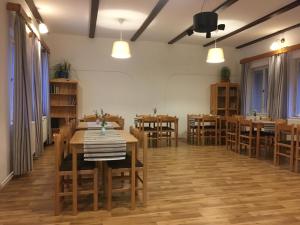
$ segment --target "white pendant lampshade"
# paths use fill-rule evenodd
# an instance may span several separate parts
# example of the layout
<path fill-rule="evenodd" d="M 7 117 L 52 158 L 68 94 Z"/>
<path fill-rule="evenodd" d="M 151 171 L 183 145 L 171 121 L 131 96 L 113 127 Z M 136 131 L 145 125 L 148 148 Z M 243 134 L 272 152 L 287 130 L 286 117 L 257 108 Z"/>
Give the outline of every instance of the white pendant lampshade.
<path fill-rule="evenodd" d="M 206 62 L 209 63 L 221 63 L 225 61 L 223 49 L 222 48 L 218 48 L 214 47 L 214 48 L 209 49 Z"/>
<path fill-rule="evenodd" d="M 39 31 L 41 34 L 45 34 L 49 32 L 47 27 L 46 24 L 42 23 L 40 23 L 39 26 Z"/>
<path fill-rule="evenodd" d="M 111 55 L 113 58 L 124 59 L 130 58 L 131 56 L 129 44 L 128 42 L 122 40 L 122 29 L 120 32 L 120 40 L 118 41 L 114 41 L 112 49 L 112 53 Z M 124 19 L 119 19 L 119 22 L 122 26 L 122 24 L 124 21 Z"/>
<path fill-rule="evenodd" d="M 130 50 L 128 42 L 120 40 L 121 41 L 114 41 L 112 49 L 112 54 L 110 55 L 114 58 L 116 58 L 123 59 L 130 58 L 131 56 Z"/>

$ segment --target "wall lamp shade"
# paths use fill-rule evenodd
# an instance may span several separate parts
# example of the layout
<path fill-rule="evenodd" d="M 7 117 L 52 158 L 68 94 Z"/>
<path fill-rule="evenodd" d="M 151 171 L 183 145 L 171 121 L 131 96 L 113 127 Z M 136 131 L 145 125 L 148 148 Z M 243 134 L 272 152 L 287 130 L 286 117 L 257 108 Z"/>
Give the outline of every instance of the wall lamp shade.
<path fill-rule="evenodd" d="M 42 23 L 40 23 L 39 26 L 39 31 L 41 34 L 45 34 L 49 32 L 47 27 L 46 24 Z"/>
<path fill-rule="evenodd" d="M 130 58 L 131 56 L 130 50 L 128 42 L 121 40 L 117 41 L 114 41 L 112 49 L 112 54 L 110 55 L 114 58 L 116 58 L 123 59 Z"/>
<path fill-rule="evenodd" d="M 214 48 L 209 49 L 206 61 L 208 63 L 221 63 L 225 61 L 223 49 L 222 48 L 218 48 L 214 47 Z"/>

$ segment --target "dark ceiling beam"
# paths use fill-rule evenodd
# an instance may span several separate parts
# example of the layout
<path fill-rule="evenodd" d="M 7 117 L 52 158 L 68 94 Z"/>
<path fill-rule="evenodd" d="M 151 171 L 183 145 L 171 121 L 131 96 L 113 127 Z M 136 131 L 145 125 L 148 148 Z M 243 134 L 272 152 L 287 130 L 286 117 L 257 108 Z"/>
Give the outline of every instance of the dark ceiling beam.
<path fill-rule="evenodd" d="M 95 36 L 96 27 L 97 21 L 98 12 L 100 1 L 101 0 L 91 0 L 91 4 L 90 19 L 89 36 L 89 38 L 94 38 Z"/>
<path fill-rule="evenodd" d="M 37 21 L 40 22 L 44 23 L 43 19 L 38 11 L 38 10 L 33 0 L 25 0 L 25 1 L 29 8 L 31 12 Z"/>
<path fill-rule="evenodd" d="M 214 9 L 212 12 L 216 12 L 217 13 L 222 11 L 223 10 L 224 10 L 229 7 L 233 4 L 239 0 L 227 0 L 225 1 Z M 173 44 L 181 39 L 187 35 L 188 35 L 188 31 L 192 29 L 193 29 L 193 25 L 192 25 L 186 29 L 181 33 L 168 42 L 168 44 Z"/>
<path fill-rule="evenodd" d="M 246 43 L 240 45 L 235 48 L 239 49 L 243 48 L 245 47 L 256 43 L 272 37 L 288 31 L 300 27 L 300 23 L 294 25 L 278 31 L 262 37 Z"/>
<path fill-rule="evenodd" d="M 250 28 L 260 24 L 268 20 L 284 13 L 300 5 L 300 0 L 297 0 L 291 3 L 264 16 L 242 27 L 234 31 L 216 39 L 217 42 L 224 40 L 233 36 Z M 215 41 L 211 41 L 211 42 L 204 44 L 203 47 L 206 47 L 211 45 L 215 43 Z"/>
<path fill-rule="evenodd" d="M 159 0 L 148 16 L 144 22 L 141 26 L 131 38 L 130 40 L 132 41 L 136 41 L 138 38 L 150 24 L 163 8 L 167 3 L 170 0 Z"/>

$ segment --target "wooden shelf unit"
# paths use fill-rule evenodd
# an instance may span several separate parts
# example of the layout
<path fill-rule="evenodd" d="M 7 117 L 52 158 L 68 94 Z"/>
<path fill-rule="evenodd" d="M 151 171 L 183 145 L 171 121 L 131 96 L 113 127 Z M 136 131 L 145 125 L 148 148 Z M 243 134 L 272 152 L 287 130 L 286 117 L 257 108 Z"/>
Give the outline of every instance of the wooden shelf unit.
<path fill-rule="evenodd" d="M 229 116 L 240 113 L 240 88 L 239 84 L 235 83 L 225 82 L 219 82 L 221 83 L 216 83 L 211 85 L 211 107 L 210 105 L 211 110 L 210 110 L 212 115 L 213 114 L 223 116 Z"/>
<path fill-rule="evenodd" d="M 52 121 L 51 126 L 53 130 L 57 129 L 64 123 L 68 120 L 73 118 L 77 118 L 77 106 L 78 96 L 77 98 L 78 90 L 78 81 L 67 79 L 60 78 L 58 79 L 54 79 L 50 80 L 49 84 L 50 96 L 50 112 Z"/>

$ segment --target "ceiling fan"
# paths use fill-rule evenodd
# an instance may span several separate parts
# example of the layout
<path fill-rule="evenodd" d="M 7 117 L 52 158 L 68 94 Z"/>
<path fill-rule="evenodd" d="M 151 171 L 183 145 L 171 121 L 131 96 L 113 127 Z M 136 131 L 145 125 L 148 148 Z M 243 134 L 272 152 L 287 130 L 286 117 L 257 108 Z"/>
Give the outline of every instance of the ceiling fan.
<path fill-rule="evenodd" d="M 217 30 L 225 30 L 225 24 L 219 24 L 218 26 L 218 14 L 214 12 L 203 12 L 201 9 L 201 12 L 194 15 L 193 18 L 193 26 L 189 29 L 187 31 L 187 35 L 190 36 L 195 32 L 202 33 L 206 33 L 206 38 L 211 38 L 211 32 Z M 205 0 L 203 2 L 202 9 L 205 3 Z"/>
<path fill-rule="evenodd" d="M 201 12 L 193 16 L 193 30 L 196 32 L 202 33 L 206 33 L 206 38 L 211 38 L 211 32 L 217 30 L 225 30 L 225 24 L 219 24 L 218 26 L 218 14 L 214 12 Z"/>

